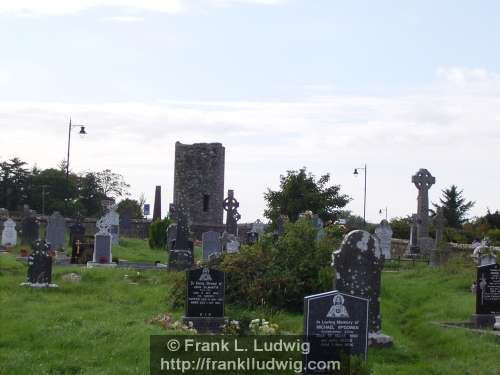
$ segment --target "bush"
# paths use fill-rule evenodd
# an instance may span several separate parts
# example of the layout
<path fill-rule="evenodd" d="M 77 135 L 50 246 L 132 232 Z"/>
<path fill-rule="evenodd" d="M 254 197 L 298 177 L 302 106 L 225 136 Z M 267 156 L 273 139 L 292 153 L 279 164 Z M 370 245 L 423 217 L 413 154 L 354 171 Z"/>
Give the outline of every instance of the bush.
<path fill-rule="evenodd" d="M 487 231 L 487 237 L 489 237 L 492 243 L 492 244 L 496 246 L 500 244 L 500 229 L 491 229 Z"/>
<path fill-rule="evenodd" d="M 168 218 L 161 220 L 157 220 L 152 223 L 149 228 L 149 245 L 151 249 L 166 249 L 167 241 L 167 229 L 171 222 Z"/>
<path fill-rule="evenodd" d="M 248 306 L 264 306 L 273 309 L 286 309 L 296 311 L 301 311 L 304 296 L 331 290 L 333 279 L 333 271 L 330 265 L 331 261 L 331 253 L 334 248 L 334 240 L 328 236 L 317 242 L 315 238 L 316 233 L 309 219 L 301 219 L 294 223 L 286 223 L 285 228 L 285 234 L 275 243 L 264 241 L 251 246 L 244 246 L 238 254 L 225 255 L 221 263 L 222 270 L 226 272 L 227 282 L 231 287 L 226 289 L 226 297 L 228 302 Z"/>
<path fill-rule="evenodd" d="M 391 220 L 390 223 L 391 226 L 393 231 L 393 238 L 401 239 L 405 239 L 409 240 L 410 234 L 410 218 L 403 218 L 399 217 Z"/>

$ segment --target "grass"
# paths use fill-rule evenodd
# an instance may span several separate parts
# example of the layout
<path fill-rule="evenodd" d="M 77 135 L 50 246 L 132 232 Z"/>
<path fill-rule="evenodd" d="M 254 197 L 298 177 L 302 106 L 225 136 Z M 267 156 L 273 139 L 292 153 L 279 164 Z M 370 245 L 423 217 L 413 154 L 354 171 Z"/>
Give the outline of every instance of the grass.
<path fill-rule="evenodd" d="M 167 313 L 177 320 L 183 313 L 182 309 L 171 307 L 172 294 L 180 274 L 161 271 L 136 271 L 124 269 L 89 269 L 81 267 L 54 267 L 54 280 L 60 288 L 45 290 L 35 290 L 18 286 L 26 278 L 26 265 L 15 261 L 14 255 L 2 255 L 0 259 L 0 374 L 12 375 L 23 374 L 93 374 L 149 374 L 149 336 L 153 334 L 166 334 L 164 328 L 146 322 L 159 314 Z M 452 262 L 446 266 L 433 269 L 420 264 L 405 271 L 383 273 L 382 296 L 382 310 L 383 332 L 392 336 L 395 342 L 392 348 L 369 350 L 368 363 L 375 375 L 408 374 L 442 374 L 493 375 L 500 374 L 500 344 L 491 335 L 476 335 L 460 329 L 445 329 L 432 322 L 466 321 L 474 310 L 474 299 L 469 290 L 474 274 L 473 266 Z M 226 306 L 227 315 L 237 319 L 262 317 L 279 324 L 283 331 L 300 334 L 302 330 L 303 315 L 284 312 L 271 313 L 261 310 L 246 310 L 234 305 Z M 150 251 L 142 240 L 124 240 L 113 249 L 114 255 L 132 262 L 153 262 L 166 256 L 164 251 Z M 81 283 L 63 281 L 62 276 L 70 271 L 81 275 Z"/>

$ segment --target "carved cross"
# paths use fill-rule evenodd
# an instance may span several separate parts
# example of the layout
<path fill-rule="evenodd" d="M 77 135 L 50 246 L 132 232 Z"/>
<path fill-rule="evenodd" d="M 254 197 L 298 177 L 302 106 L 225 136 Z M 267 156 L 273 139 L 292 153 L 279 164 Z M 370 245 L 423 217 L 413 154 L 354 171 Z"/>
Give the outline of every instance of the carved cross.
<path fill-rule="evenodd" d="M 432 185 L 435 184 L 436 180 L 430 173 L 427 169 L 421 169 L 413 176 L 412 177 L 412 181 L 415 185 L 419 191 L 422 190 L 429 190 Z"/>

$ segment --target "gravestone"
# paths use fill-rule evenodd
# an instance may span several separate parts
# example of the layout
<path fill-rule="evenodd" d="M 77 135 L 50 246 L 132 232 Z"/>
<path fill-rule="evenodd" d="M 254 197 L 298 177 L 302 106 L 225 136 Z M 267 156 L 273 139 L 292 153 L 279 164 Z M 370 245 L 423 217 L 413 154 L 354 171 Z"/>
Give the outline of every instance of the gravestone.
<path fill-rule="evenodd" d="M 410 219 L 410 238 L 408 246 L 407 253 L 410 255 L 416 255 L 420 252 L 417 241 L 417 226 L 418 216 L 415 214 L 413 214 Z"/>
<path fill-rule="evenodd" d="M 223 205 L 224 210 L 227 212 L 226 219 L 226 232 L 234 235 L 238 235 L 238 231 L 237 222 L 241 219 L 241 215 L 239 214 L 237 210 L 239 206 L 239 202 L 234 198 L 234 190 L 228 190 L 228 197 L 224 200 Z"/>
<path fill-rule="evenodd" d="M 66 220 L 59 212 L 55 211 L 48 219 L 48 223 L 46 235 L 46 240 L 49 244 L 52 250 L 60 250 L 64 246 L 66 230 Z"/>
<path fill-rule="evenodd" d="M 70 245 L 73 246 L 76 241 L 84 242 L 85 232 L 85 227 L 80 221 L 76 221 L 73 225 L 71 225 L 69 229 L 70 235 Z"/>
<path fill-rule="evenodd" d="M 267 224 L 262 223 L 260 219 L 257 219 L 252 225 L 251 232 L 256 233 L 258 234 L 259 238 L 265 233 L 266 225 Z"/>
<path fill-rule="evenodd" d="M 20 285 L 27 285 L 33 287 L 57 287 L 57 285 L 52 283 L 52 258 L 50 255 L 50 249 L 49 244 L 42 240 L 37 240 L 32 245 L 32 252 L 28 258 L 28 264 L 27 281 Z"/>
<path fill-rule="evenodd" d="M 1 245 L 7 247 L 11 247 L 16 246 L 17 242 L 17 237 L 16 224 L 13 220 L 9 218 L 3 224 L 2 237 L 1 241 Z"/>
<path fill-rule="evenodd" d="M 112 236 L 111 231 L 114 225 L 117 216 L 108 213 L 113 212 L 113 208 L 109 212 L 97 221 L 96 226 L 98 230 L 94 237 L 94 248 L 92 262 L 87 262 L 87 267 L 104 266 L 116 266 L 116 263 L 112 263 Z"/>
<path fill-rule="evenodd" d="M 111 226 L 110 233 L 112 237 L 112 246 L 118 245 L 119 243 L 120 229 L 119 224 L 120 220 L 120 216 L 116 210 L 116 206 L 114 206 L 110 211 L 108 214 L 110 218 L 112 224 Z"/>
<path fill-rule="evenodd" d="M 246 237 L 246 243 L 250 245 L 257 243 L 259 239 L 259 235 L 257 232 L 249 231 L 251 232 L 247 232 Z"/>
<path fill-rule="evenodd" d="M 160 220 L 161 220 L 161 186 L 156 186 L 155 191 L 155 195 L 153 213 L 153 221 Z"/>
<path fill-rule="evenodd" d="M 194 328 L 200 332 L 218 332 L 227 320 L 224 316 L 224 310 L 225 276 L 224 272 L 213 269 L 205 268 L 191 270 L 186 272 L 186 288 L 187 292 L 186 305 L 186 312 L 183 321 L 186 325 L 192 322 Z"/>
<path fill-rule="evenodd" d="M 177 230 L 177 224 L 170 224 L 167 229 L 167 250 L 172 250 L 173 248 L 173 243 L 175 242 Z"/>
<path fill-rule="evenodd" d="M 21 244 L 26 245 L 31 245 L 35 241 L 39 239 L 39 224 L 35 216 L 27 216 L 22 220 L 21 229 Z"/>
<path fill-rule="evenodd" d="M 500 265 L 495 264 L 477 267 L 476 293 L 476 314 L 472 315 L 472 320 L 475 326 L 484 327 L 493 327 L 495 315 L 500 315 Z"/>
<path fill-rule="evenodd" d="M 220 242 L 219 233 L 214 231 L 209 231 L 202 234 L 202 246 L 203 260 L 207 261 L 212 253 L 216 253 L 221 251 L 221 247 Z"/>
<path fill-rule="evenodd" d="M 321 239 L 325 237 L 324 223 L 322 219 L 317 214 L 313 214 L 311 220 L 312 220 L 312 224 L 315 229 L 316 233 L 316 241 L 320 241 Z"/>
<path fill-rule="evenodd" d="M 177 221 L 176 224 L 176 237 L 172 244 L 172 249 L 169 253 L 169 269 L 181 271 L 191 268 L 194 262 L 194 243 L 188 239 L 190 234 L 189 229 L 188 219 L 181 203 L 176 208 Z"/>
<path fill-rule="evenodd" d="M 388 336 L 381 334 L 380 294 L 381 286 L 381 273 L 384 263 L 384 259 L 382 255 L 378 238 L 363 230 L 356 230 L 347 234 L 344 238 L 339 250 L 333 253 L 333 265 L 336 271 L 336 275 L 335 288 L 340 292 L 368 299 L 369 301 L 369 341 L 370 345 L 379 345 L 384 346 L 392 343 L 392 339 Z"/>
<path fill-rule="evenodd" d="M 375 234 L 379 240 L 381 252 L 385 259 L 386 260 L 391 259 L 391 247 L 393 231 L 388 221 L 383 219 L 380 224 L 375 229 Z"/>
<path fill-rule="evenodd" d="M 304 297 L 304 340 L 309 343 L 310 347 L 309 353 L 304 356 L 305 365 L 313 361 L 336 361 L 345 360 L 346 356 L 356 355 L 366 358 L 368 343 L 368 317 L 369 303 L 368 299 L 355 296 L 334 290 L 334 291 Z"/>
<path fill-rule="evenodd" d="M 492 248 L 484 243 L 480 245 L 475 248 L 472 257 L 476 260 L 476 264 L 479 266 L 483 266 L 492 264 L 496 264 L 496 256 L 492 250 Z"/>
<path fill-rule="evenodd" d="M 434 222 L 435 230 L 435 248 L 437 249 L 443 240 L 445 226 L 447 222 L 447 221 L 444 215 L 443 208 L 438 206 L 437 210 L 436 215 L 433 221 Z"/>
<path fill-rule="evenodd" d="M 238 240 L 234 239 L 235 240 L 229 240 L 226 245 L 226 252 L 229 253 L 235 253 L 239 252 L 240 248 L 240 243 Z"/>
<path fill-rule="evenodd" d="M 433 177 L 427 169 L 421 169 L 412 177 L 412 181 L 418 189 L 417 206 L 417 241 L 420 251 L 424 255 L 429 255 L 429 253 L 432 249 L 434 242 L 429 236 L 429 198 L 428 194 L 429 190 L 436 181 L 435 177 Z"/>

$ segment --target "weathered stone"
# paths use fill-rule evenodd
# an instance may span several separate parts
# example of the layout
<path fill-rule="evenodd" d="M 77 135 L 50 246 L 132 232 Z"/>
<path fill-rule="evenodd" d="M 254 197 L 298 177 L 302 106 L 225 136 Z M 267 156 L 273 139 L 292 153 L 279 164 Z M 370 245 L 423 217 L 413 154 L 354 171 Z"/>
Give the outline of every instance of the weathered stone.
<path fill-rule="evenodd" d="M 443 240 L 444 232 L 445 227 L 447 223 L 447 221 L 444 215 L 443 208 L 444 207 L 438 207 L 437 210 L 436 215 L 433 220 L 435 228 L 435 248 L 437 249 Z"/>
<path fill-rule="evenodd" d="M 173 249 L 173 245 L 175 241 L 177 232 L 177 224 L 173 223 L 175 224 L 170 224 L 167 229 L 167 250 L 171 250 Z"/>
<path fill-rule="evenodd" d="M 375 234 L 379 240 L 381 252 L 386 260 L 391 259 L 391 246 L 393 231 L 388 221 L 386 220 L 382 220 L 379 226 L 375 227 Z"/>
<path fill-rule="evenodd" d="M 64 217 L 60 213 L 56 211 L 49 217 L 46 235 L 46 240 L 49 244 L 52 250 L 60 250 L 64 246 L 66 230 L 66 221 Z"/>
<path fill-rule="evenodd" d="M 17 243 L 17 237 L 16 224 L 13 220 L 9 218 L 3 224 L 3 229 L 2 234 L 1 245 L 7 247 L 12 247 L 16 245 Z"/>
<path fill-rule="evenodd" d="M 208 261 L 211 254 L 216 253 L 221 251 L 220 237 L 218 232 L 213 231 L 209 231 L 202 234 L 202 246 L 203 260 Z"/>
<path fill-rule="evenodd" d="M 336 276 L 335 289 L 343 293 L 350 294 L 354 296 L 365 298 L 370 301 L 369 318 L 369 332 L 380 332 L 381 326 L 380 303 L 381 273 L 384 262 L 380 247 L 378 238 L 363 230 L 357 230 L 349 233 L 345 236 L 343 241 L 339 250 L 333 253 L 333 262 L 336 272 Z"/>
<path fill-rule="evenodd" d="M 198 237 L 203 232 L 210 230 L 220 231 L 222 227 L 223 221 L 224 179 L 225 150 L 221 143 L 201 143 L 190 145 L 182 144 L 176 141 L 175 148 L 174 197 L 174 207 L 182 202 L 187 215 L 191 221 L 190 226 Z"/>
<path fill-rule="evenodd" d="M 155 192 L 155 196 L 153 214 L 153 221 L 162 219 L 161 218 L 161 186 L 156 186 Z"/>
<path fill-rule="evenodd" d="M 21 244 L 27 245 L 31 245 L 35 241 L 39 239 L 39 224 L 35 216 L 26 216 L 23 220 L 21 226 Z"/>
<path fill-rule="evenodd" d="M 239 214 L 237 210 L 239 206 L 239 202 L 234 198 L 234 190 L 228 190 L 228 197 L 224 200 L 223 205 L 224 210 L 227 212 L 226 221 L 226 232 L 230 234 L 238 235 L 238 231 L 237 222 L 241 219 L 241 215 Z"/>

